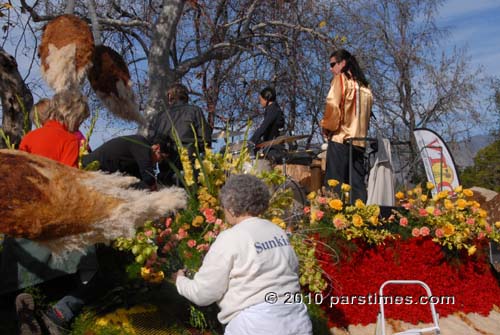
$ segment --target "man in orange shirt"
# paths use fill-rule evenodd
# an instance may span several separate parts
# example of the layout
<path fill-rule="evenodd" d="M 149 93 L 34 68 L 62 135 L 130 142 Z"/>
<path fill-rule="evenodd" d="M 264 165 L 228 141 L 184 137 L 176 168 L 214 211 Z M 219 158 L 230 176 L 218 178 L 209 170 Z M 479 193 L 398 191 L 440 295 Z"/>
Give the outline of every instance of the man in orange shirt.
<path fill-rule="evenodd" d="M 78 92 L 63 92 L 55 95 L 49 107 L 47 120 L 42 127 L 28 133 L 22 140 L 19 149 L 34 154 L 46 157 L 57 161 L 63 164 L 74 167 L 78 167 L 79 145 L 79 139 L 72 133 L 77 130 L 85 118 L 89 116 L 89 112 L 86 98 Z"/>

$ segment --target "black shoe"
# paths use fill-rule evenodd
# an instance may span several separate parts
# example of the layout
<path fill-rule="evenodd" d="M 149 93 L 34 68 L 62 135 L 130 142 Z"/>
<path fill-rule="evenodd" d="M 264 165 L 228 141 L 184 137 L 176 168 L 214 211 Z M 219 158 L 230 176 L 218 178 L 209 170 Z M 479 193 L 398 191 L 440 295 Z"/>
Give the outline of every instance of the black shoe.
<path fill-rule="evenodd" d="M 50 335 L 60 335 L 69 334 L 70 330 L 69 328 L 69 324 L 64 318 L 61 312 L 54 308 L 51 308 L 46 311 L 42 312 L 41 315 L 42 320 Z"/>
<path fill-rule="evenodd" d="M 16 311 L 19 322 L 19 335 L 42 335 L 40 326 L 37 321 L 35 315 L 35 306 L 33 297 L 29 294 L 25 293 L 21 293 L 16 297 L 15 301 Z"/>

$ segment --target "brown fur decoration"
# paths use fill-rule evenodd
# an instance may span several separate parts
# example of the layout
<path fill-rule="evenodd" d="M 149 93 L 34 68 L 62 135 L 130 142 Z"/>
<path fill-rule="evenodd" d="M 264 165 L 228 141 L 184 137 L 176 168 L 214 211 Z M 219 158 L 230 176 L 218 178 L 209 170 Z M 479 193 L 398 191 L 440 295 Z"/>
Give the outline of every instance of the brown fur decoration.
<path fill-rule="evenodd" d="M 133 177 L 125 177 L 119 174 L 107 174 L 100 172 L 88 172 L 69 167 L 47 158 L 15 150 L 0 150 L 0 185 L 1 189 L 0 200 L 0 233 L 15 237 L 22 237 L 37 241 L 57 253 L 74 250 L 82 250 L 85 246 L 97 243 L 106 243 L 120 236 L 129 237 L 133 236 L 136 228 L 140 226 L 148 219 L 153 219 L 184 207 L 186 203 L 186 196 L 184 190 L 177 188 L 167 188 L 157 192 L 142 191 L 128 188 L 132 183 L 139 181 Z"/>
<path fill-rule="evenodd" d="M 89 69 L 88 78 L 93 89 L 103 104 L 115 115 L 126 120 L 138 122 L 140 124 L 145 122 L 143 115 L 139 112 L 138 105 L 136 104 L 129 72 L 127 65 L 121 55 L 107 46 L 100 45 L 95 47 L 93 62 L 93 66 Z"/>
<path fill-rule="evenodd" d="M 43 29 L 42 40 L 39 49 L 39 55 L 41 59 L 41 69 L 42 75 L 48 84 L 56 93 L 65 90 L 81 86 L 86 75 L 88 69 L 91 65 L 94 51 L 94 41 L 92 33 L 87 23 L 74 15 L 65 14 L 57 17 L 49 22 Z"/>
<path fill-rule="evenodd" d="M 487 221 L 493 226 L 495 222 L 500 221 L 500 194 L 494 191 L 480 187 L 475 187 L 470 188 L 473 190 L 474 194 L 473 196 L 474 200 L 478 201 L 482 208 L 486 210 L 488 214 Z"/>

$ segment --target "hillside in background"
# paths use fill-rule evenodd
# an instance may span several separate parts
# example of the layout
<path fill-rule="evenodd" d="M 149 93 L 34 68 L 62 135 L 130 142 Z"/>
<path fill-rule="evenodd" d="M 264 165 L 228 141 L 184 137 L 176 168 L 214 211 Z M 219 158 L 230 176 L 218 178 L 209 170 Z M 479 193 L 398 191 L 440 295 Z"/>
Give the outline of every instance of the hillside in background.
<path fill-rule="evenodd" d="M 496 139 L 490 135 L 476 135 L 465 141 L 453 143 L 447 143 L 452 154 L 456 165 L 458 169 L 462 169 L 466 167 L 472 166 L 474 163 L 474 158 L 479 150 L 492 143 Z"/>

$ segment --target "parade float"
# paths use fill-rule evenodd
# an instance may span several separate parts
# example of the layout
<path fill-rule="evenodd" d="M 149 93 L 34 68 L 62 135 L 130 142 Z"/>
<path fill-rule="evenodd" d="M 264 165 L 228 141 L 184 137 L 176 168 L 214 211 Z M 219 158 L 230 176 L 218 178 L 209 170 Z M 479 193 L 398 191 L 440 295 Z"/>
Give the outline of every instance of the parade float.
<path fill-rule="evenodd" d="M 374 334 L 379 306 L 376 292 L 386 280 L 421 280 L 430 286 L 435 297 L 446 299 L 437 301 L 436 306 L 443 334 L 496 334 L 500 332 L 500 291 L 498 275 L 490 264 L 488 250 L 490 242 L 500 242 L 500 222 L 492 219 L 473 197 L 473 191 L 459 187 L 449 191 L 431 192 L 435 185 L 430 183 L 397 193 L 398 208 L 383 216 L 380 207 L 349 199 L 350 185 L 342 184 L 342 194 L 332 194 L 323 190 L 315 190 L 302 200 L 300 183 L 278 169 L 260 169 L 259 161 L 251 156 L 244 144 L 237 153 L 227 150 L 220 153 L 196 148 L 196 157 L 189 157 L 187 149 L 179 147 L 182 164 L 179 180 L 183 189 L 165 189 L 153 194 L 127 189 L 133 178 L 73 170 L 47 160 L 8 150 L 0 152 L 3 191 L 1 233 L 14 237 L 26 237 L 38 241 L 63 257 L 65 251 L 103 242 L 113 245 L 102 265 L 118 287 L 85 311 L 72 325 L 74 334 L 123 334 L 222 333 L 214 316 L 214 308 L 201 309 L 180 298 L 169 282 L 170 275 L 183 266 L 193 273 L 200 267 L 203 257 L 219 233 L 228 228 L 218 198 L 219 190 L 230 175 L 238 173 L 254 173 L 265 181 L 273 196 L 265 217 L 289 232 L 291 241 L 300 261 L 299 279 L 304 292 L 293 300 L 308 304 L 316 334 Z M 88 69 L 90 82 L 100 98 L 112 107 L 124 99 L 129 106 L 125 119 L 141 121 L 131 97 L 128 71 L 112 50 L 97 51 L 88 26 L 72 16 L 64 16 L 46 27 L 40 49 L 43 76 L 56 92 L 80 85 Z M 402 298 L 401 302 L 386 305 L 386 316 L 392 334 L 432 320 L 427 305 L 416 303 L 424 293 L 415 286 L 389 290 L 388 296 Z M 54 32 L 68 30 L 67 22 L 74 24 L 76 30 L 84 29 L 87 37 L 78 42 Z M 75 72 L 56 65 L 63 64 L 75 64 Z M 112 73 L 111 80 L 101 79 L 100 74 Z M 102 87 L 97 84 L 115 82 L 115 87 Z M 61 215 L 72 207 L 75 216 Z M 24 205 L 12 211 L 12 202 Z M 337 180 L 328 180 L 329 187 L 336 186 Z M 115 70 L 102 71 L 107 65 Z"/>
<path fill-rule="evenodd" d="M 498 275 L 489 263 L 488 242 L 499 241 L 498 222 L 490 222 L 487 213 L 474 198 L 474 191 L 460 187 L 451 192 L 442 190 L 432 197 L 432 182 L 395 195 L 401 207 L 381 216 L 381 207 L 374 205 L 367 205 L 358 200 L 350 204 L 349 185 L 343 184 L 341 195 L 319 190 L 308 194 L 305 206 L 294 195 L 294 189 L 280 170 L 258 171 L 257 165 L 245 149 L 234 156 L 231 152 L 215 153 L 206 147 L 204 158 L 188 159 L 187 150 L 180 149 L 183 166 L 182 183 L 188 195 L 187 206 L 174 214 L 146 221 L 134 237 L 118 238 L 112 243 L 117 252 L 128 255 L 130 261 L 126 266 L 127 277 L 150 293 L 107 314 L 86 313 L 74 324 L 78 328 L 88 325 L 140 334 L 149 332 L 146 320 L 157 319 L 154 327 L 163 333 L 174 332 L 185 326 L 193 332 L 217 333 L 221 331 L 215 319 L 214 307 L 208 309 L 190 305 L 177 296 L 169 281 L 170 275 L 183 266 L 193 273 L 198 269 L 210 245 L 221 231 L 228 228 L 218 201 L 218 192 L 228 176 L 235 173 L 255 173 L 267 183 L 273 196 L 265 217 L 289 232 L 291 241 L 300 261 L 300 281 L 303 291 L 300 297 L 290 297 L 308 304 L 317 334 L 328 333 L 328 329 L 335 334 L 374 334 L 379 310 L 378 288 L 387 280 L 420 280 L 430 285 L 443 334 L 494 334 L 498 329 L 500 294 Z M 386 302 L 386 321 L 390 334 L 433 321 L 427 304 L 419 302 L 426 292 L 413 285 L 390 289 L 386 294 L 397 301 Z M 175 321 L 161 316 L 172 308 L 177 309 Z M 330 179 L 330 187 L 338 183 Z"/>

